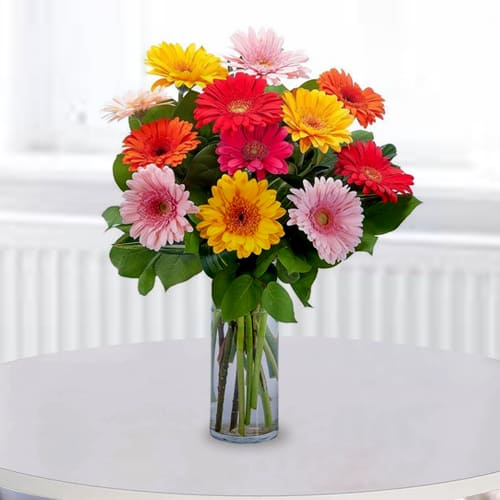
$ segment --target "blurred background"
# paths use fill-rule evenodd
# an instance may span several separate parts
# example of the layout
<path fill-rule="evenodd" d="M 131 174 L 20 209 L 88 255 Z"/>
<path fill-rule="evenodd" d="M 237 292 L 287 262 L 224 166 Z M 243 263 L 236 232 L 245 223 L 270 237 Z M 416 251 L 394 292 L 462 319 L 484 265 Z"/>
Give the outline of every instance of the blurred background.
<path fill-rule="evenodd" d="M 229 52 L 231 35 L 238 29 L 271 27 L 285 39 L 285 49 L 307 52 L 312 77 L 332 67 L 347 70 L 362 87 L 370 86 L 386 99 L 386 116 L 371 127 L 378 144 L 393 143 L 398 147 L 397 163 L 415 176 L 415 194 L 424 202 L 396 233 L 380 238 L 373 257 L 359 254 L 320 277 L 312 297 L 313 310 L 297 305 L 298 325 L 283 325 L 282 334 L 325 335 L 408 343 L 500 357 L 500 164 L 499 100 L 500 74 L 497 51 L 500 44 L 499 13 L 496 1 L 377 0 L 319 1 L 309 5 L 258 0 L 243 4 L 228 0 L 213 2 L 194 0 L 186 4 L 154 0 L 0 0 L 0 361 L 46 352 L 165 338 L 208 335 L 209 282 L 203 275 L 164 294 L 159 284 L 146 299 L 138 295 L 135 281 L 119 278 L 106 255 L 117 234 L 105 233 L 100 213 L 108 206 L 120 202 L 120 193 L 112 181 L 111 165 L 127 132 L 126 123 L 110 124 L 103 121 L 101 108 L 114 97 L 149 87 L 154 80 L 143 65 L 147 48 L 162 41 L 201 45 L 221 57 Z"/>

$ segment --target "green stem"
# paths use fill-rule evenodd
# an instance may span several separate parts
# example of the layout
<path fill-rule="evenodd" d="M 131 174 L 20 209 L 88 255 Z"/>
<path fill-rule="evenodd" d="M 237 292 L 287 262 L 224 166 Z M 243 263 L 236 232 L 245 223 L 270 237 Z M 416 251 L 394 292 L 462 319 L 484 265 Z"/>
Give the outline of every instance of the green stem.
<path fill-rule="evenodd" d="M 246 314 L 245 317 L 246 348 L 247 360 L 247 391 L 246 406 L 245 425 L 249 425 L 251 416 L 251 399 L 253 378 L 254 362 L 254 358 L 253 353 L 254 349 L 253 336 L 253 329 L 252 318 L 250 314 Z"/>
<path fill-rule="evenodd" d="M 221 431 L 222 423 L 222 418 L 225 395 L 228 368 L 231 349 L 234 335 L 234 329 L 231 323 L 228 327 L 228 331 L 222 346 L 223 352 L 219 367 L 218 382 L 217 409 L 216 414 L 215 429 L 216 433 Z"/>
<path fill-rule="evenodd" d="M 278 379 L 278 365 L 274 355 L 270 346 L 267 340 L 268 339 L 264 339 L 264 346 L 263 344 L 265 354 L 268 361 L 270 365 L 271 370 L 270 377 L 274 376 Z"/>
<path fill-rule="evenodd" d="M 262 401 L 264 417 L 264 421 L 266 428 L 271 427 L 272 423 L 272 414 L 269 394 L 268 393 L 265 387 L 265 377 L 264 372 L 261 367 L 260 373 L 259 388 L 259 393 Z"/>
<path fill-rule="evenodd" d="M 238 409 L 239 413 L 238 424 L 238 431 L 241 436 L 245 435 L 245 390 L 244 385 L 245 381 L 244 360 L 244 344 L 245 336 L 244 317 L 239 317 L 237 321 L 237 376 L 238 398 Z"/>
<path fill-rule="evenodd" d="M 262 355 L 264 344 L 265 335 L 267 318 L 266 314 L 263 313 L 260 315 L 256 339 L 255 358 L 253 374 L 252 388 L 251 407 L 255 409 L 257 408 L 257 395 L 259 384 L 259 380 L 260 368 L 262 360 Z"/>

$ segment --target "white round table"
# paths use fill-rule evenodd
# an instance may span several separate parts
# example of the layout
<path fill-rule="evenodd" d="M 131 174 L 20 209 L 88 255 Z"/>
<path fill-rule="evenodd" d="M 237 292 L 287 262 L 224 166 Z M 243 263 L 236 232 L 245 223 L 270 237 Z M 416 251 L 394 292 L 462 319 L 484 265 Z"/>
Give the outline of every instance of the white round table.
<path fill-rule="evenodd" d="M 318 338 L 282 338 L 280 342 L 280 434 L 275 440 L 257 444 L 238 445 L 214 440 L 208 433 L 209 405 L 209 339 L 181 340 L 120 346 L 46 355 L 0 365 L 0 486 L 29 494 L 68 500 L 148 499 L 241 498 L 248 496 L 347 500 L 402 499 L 449 500 L 500 488 L 500 362 L 475 356 L 403 346 Z"/>

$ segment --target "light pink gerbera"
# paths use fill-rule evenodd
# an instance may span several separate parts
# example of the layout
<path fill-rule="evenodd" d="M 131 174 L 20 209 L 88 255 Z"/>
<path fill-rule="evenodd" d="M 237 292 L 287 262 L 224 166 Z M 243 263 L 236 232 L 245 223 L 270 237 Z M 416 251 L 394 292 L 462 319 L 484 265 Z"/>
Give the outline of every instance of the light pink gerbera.
<path fill-rule="evenodd" d="M 110 122 L 113 121 L 118 121 L 131 116 L 139 112 L 146 111 L 160 103 L 172 101 L 169 97 L 164 95 L 162 89 L 158 89 L 154 91 L 143 90 L 137 91 L 130 91 L 125 95 L 121 97 L 117 97 L 113 98 L 111 103 L 108 104 L 101 110 L 105 113 L 104 118 Z"/>
<path fill-rule="evenodd" d="M 248 33 L 238 32 L 232 35 L 233 49 L 237 54 L 228 56 L 227 60 L 235 70 L 241 70 L 250 74 L 266 78 L 267 82 L 274 85 L 280 84 L 282 78 L 295 78 L 308 77 L 308 69 L 300 64 L 309 60 L 307 56 L 300 51 L 283 51 L 283 40 L 271 29 L 266 30 L 262 29 L 257 33 L 250 27 Z"/>
<path fill-rule="evenodd" d="M 315 179 L 314 187 L 309 181 L 304 180 L 304 189 L 291 189 L 291 193 L 288 197 L 297 208 L 289 210 L 290 218 L 287 225 L 297 225 L 306 235 L 318 252 L 319 256 L 328 263 L 333 265 L 338 261 L 346 259 L 348 253 L 352 252 L 362 239 L 362 222 L 364 217 L 359 197 L 339 180 L 321 177 Z"/>
<path fill-rule="evenodd" d="M 293 145 L 284 140 L 288 133 L 286 127 L 280 127 L 278 123 L 273 125 L 256 127 L 252 130 L 241 128 L 234 133 L 222 132 L 221 139 L 216 151 L 221 170 L 232 175 L 238 170 L 245 168 L 256 173 L 257 180 L 262 180 L 267 172 L 273 174 L 288 174 L 288 165 L 285 160 L 293 153 Z"/>
<path fill-rule="evenodd" d="M 173 170 L 167 166 L 161 169 L 152 163 L 144 168 L 139 168 L 127 182 L 129 189 L 123 193 L 124 202 L 120 205 L 120 213 L 124 224 L 132 224 L 129 235 L 135 238 L 139 238 L 139 242 L 147 248 L 157 251 L 164 245 L 182 241 L 186 231 L 190 233 L 193 229 L 185 217 L 186 214 L 195 213 L 199 210 L 188 198 L 189 194 L 184 185 L 176 184 Z"/>

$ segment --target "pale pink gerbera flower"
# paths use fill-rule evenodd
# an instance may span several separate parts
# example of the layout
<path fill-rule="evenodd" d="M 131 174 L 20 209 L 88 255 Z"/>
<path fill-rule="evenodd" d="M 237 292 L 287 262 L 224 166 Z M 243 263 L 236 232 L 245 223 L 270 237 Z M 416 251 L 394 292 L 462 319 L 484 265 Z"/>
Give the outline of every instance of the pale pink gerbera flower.
<path fill-rule="evenodd" d="M 300 64 L 309 60 L 307 56 L 300 51 L 283 51 L 283 39 L 276 34 L 272 29 L 262 29 L 257 33 L 250 27 L 248 33 L 238 32 L 232 35 L 233 49 L 238 54 L 227 56 L 228 62 L 237 70 L 241 70 L 250 74 L 265 77 L 268 83 L 275 85 L 280 83 L 282 78 L 295 78 L 308 77 L 308 69 Z"/>
<path fill-rule="evenodd" d="M 172 101 L 169 97 L 164 95 L 162 89 L 158 89 L 154 91 L 143 90 L 134 92 L 135 91 L 130 91 L 125 95 L 121 97 L 117 97 L 113 98 L 112 102 L 106 105 L 102 110 L 105 113 L 104 118 L 111 122 L 115 120 L 118 121 L 131 116 L 137 113 L 146 111 L 160 103 Z"/>
<path fill-rule="evenodd" d="M 261 180 L 266 176 L 266 172 L 273 174 L 288 174 L 288 165 L 285 160 L 293 153 L 293 145 L 284 139 L 288 134 L 287 129 L 276 124 L 272 125 L 256 127 L 252 130 L 240 128 L 234 133 L 222 132 L 221 139 L 216 151 L 221 170 L 232 175 L 239 169 L 247 168 L 249 171 L 256 172 L 257 179 Z"/>
<path fill-rule="evenodd" d="M 304 180 L 304 189 L 291 189 L 291 193 L 288 197 L 297 208 L 289 210 L 290 219 L 288 225 L 297 225 L 306 235 L 318 252 L 319 256 L 328 263 L 333 265 L 338 261 L 346 259 L 348 253 L 352 252 L 361 240 L 362 232 L 363 211 L 359 197 L 339 180 L 321 177 L 315 179 L 314 187 L 309 181 Z"/>
<path fill-rule="evenodd" d="M 124 224 L 132 224 L 129 235 L 135 238 L 139 238 L 139 242 L 147 248 L 157 251 L 164 245 L 182 241 L 186 231 L 190 233 L 193 229 L 185 217 L 186 214 L 195 213 L 199 210 L 188 198 L 189 194 L 184 185 L 176 184 L 173 170 L 169 167 L 159 168 L 153 163 L 144 168 L 139 168 L 127 182 L 129 189 L 123 193 L 124 202 L 120 205 L 120 213 Z"/>

